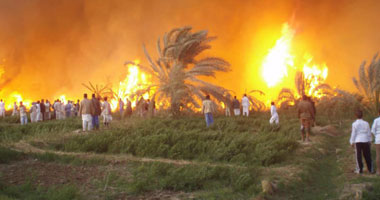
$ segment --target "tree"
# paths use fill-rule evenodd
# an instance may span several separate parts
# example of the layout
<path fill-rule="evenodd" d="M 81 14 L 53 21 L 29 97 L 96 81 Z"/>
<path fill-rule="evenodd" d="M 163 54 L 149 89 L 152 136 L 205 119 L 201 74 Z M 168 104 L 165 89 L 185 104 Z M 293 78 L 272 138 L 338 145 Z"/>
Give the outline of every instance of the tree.
<path fill-rule="evenodd" d="M 89 81 L 89 85 L 82 83 L 82 85 L 86 88 L 92 93 L 96 95 L 96 97 L 104 97 L 106 96 L 111 98 L 112 96 L 113 98 L 112 90 L 109 85 L 97 85 L 99 84 L 94 85 L 90 82 Z"/>
<path fill-rule="evenodd" d="M 358 74 L 359 76 L 359 80 L 357 80 L 354 76 L 353 78 L 353 82 L 358 90 L 365 98 L 365 109 L 370 112 L 376 114 L 377 114 L 378 111 L 380 107 L 379 96 L 380 98 L 380 59 L 377 59 L 377 54 L 373 57 L 372 61 L 366 69 L 366 61 L 365 61 L 360 65 Z"/>
<path fill-rule="evenodd" d="M 278 101 L 281 102 L 281 106 L 288 105 L 296 105 L 301 97 L 305 95 L 313 97 L 320 97 L 324 95 L 333 95 L 334 91 L 331 87 L 331 86 L 325 83 L 322 83 L 322 79 L 320 79 L 320 77 L 313 76 L 305 77 L 304 73 L 301 71 L 297 71 L 295 77 L 295 81 L 296 91 L 293 90 L 288 88 L 283 88 L 280 92 L 278 97 Z M 318 85 L 312 84 L 314 79 L 318 81 Z"/>
<path fill-rule="evenodd" d="M 166 99 L 170 104 L 170 110 L 173 115 L 178 115 L 181 109 L 185 109 L 200 108 L 199 103 L 207 93 L 219 101 L 223 101 L 225 95 L 228 91 L 222 87 L 213 84 L 200 78 L 203 77 L 215 77 L 215 72 L 226 72 L 230 70 L 228 62 L 220 58 L 212 57 L 198 58 L 200 54 L 211 47 L 209 43 L 216 37 L 209 37 L 207 30 L 191 33 L 191 27 L 184 27 L 172 30 L 164 35 L 162 43 L 158 38 L 157 45 L 158 59 L 154 62 L 144 46 L 143 47 L 144 52 L 149 63 L 148 68 L 139 64 L 140 69 L 144 70 L 150 74 L 152 78 L 152 82 L 144 88 L 142 93 L 151 91 L 153 93 L 152 100 L 157 98 L 157 102 Z M 134 62 L 127 62 L 124 64 L 129 64 Z"/>

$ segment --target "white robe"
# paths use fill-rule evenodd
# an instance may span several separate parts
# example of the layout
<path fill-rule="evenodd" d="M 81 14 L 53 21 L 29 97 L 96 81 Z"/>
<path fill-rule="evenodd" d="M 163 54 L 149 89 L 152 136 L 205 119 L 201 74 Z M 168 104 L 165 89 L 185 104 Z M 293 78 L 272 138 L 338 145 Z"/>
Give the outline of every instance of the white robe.
<path fill-rule="evenodd" d="M 270 124 L 277 123 L 275 124 L 279 124 L 279 118 L 278 114 L 276 110 L 276 108 L 273 104 L 271 107 L 271 116 L 270 121 L 269 119 Z"/>
<path fill-rule="evenodd" d="M 4 102 L 0 102 L 0 116 L 5 117 L 5 103 Z"/>
<path fill-rule="evenodd" d="M 14 116 L 18 115 L 18 108 L 17 104 L 14 104 L 13 113 L 12 111 L 12 116 Z"/>
<path fill-rule="evenodd" d="M 242 99 L 241 103 L 243 108 L 243 117 L 244 115 L 249 116 L 249 109 L 250 103 L 248 97 L 244 96 Z"/>
<path fill-rule="evenodd" d="M 108 122 L 112 121 L 111 109 L 110 104 L 106 101 L 104 102 L 103 102 L 102 106 L 102 110 L 103 122 L 106 123 L 110 123 Z"/>

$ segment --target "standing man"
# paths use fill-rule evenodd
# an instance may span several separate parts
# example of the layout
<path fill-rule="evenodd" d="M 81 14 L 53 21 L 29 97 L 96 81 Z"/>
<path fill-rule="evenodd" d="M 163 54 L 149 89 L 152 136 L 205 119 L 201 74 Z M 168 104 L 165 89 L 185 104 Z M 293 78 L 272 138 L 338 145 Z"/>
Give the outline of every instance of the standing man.
<path fill-rule="evenodd" d="M 30 113 L 31 123 L 33 123 L 37 121 L 37 107 L 35 102 L 33 102 L 31 107 L 30 109 Z"/>
<path fill-rule="evenodd" d="M 102 105 L 102 108 L 103 112 L 102 110 L 103 121 L 105 126 L 108 127 L 111 121 L 112 121 L 111 108 L 111 107 L 107 100 L 107 97 L 104 97 L 104 101 Z"/>
<path fill-rule="evenodd" d="M 129 118 L 132 114 L 132 107 L 131 102 L 127 97 L 127 102 L 126 109 L 127 115 Z"/>
<path fill-rule="evenodd" d="M 51 116 L 50 118 L 50 108 L 51 106 L 49 101 L 47 100 L 46 99 L 45 106 L 45 115 L 44 113 L 45 116 L 45 120 L 50 120 Z"/>
<path fill-rule="evenodd" d="M 302 100 L 298 105 L 298 118 L 300 119 L 301 125 L 301 136 L 303 143 L 305 140 L 305 130 L 306 132 L 306 141 L 310 143 L 310 139 L 309 138 L 312 120 L 314 117 L 314 113 L 312 105 L 308 99 L 309 98 L 305 95 L 303 95 Z"/>
<path fill-rule="evenodd" d="M 28 121 L 27 115 L 26 108 L 23 104 L 24 103 L 20 102 L 19 113 L 20 111 L 20 119 L 21 125 L 26 125 Z"/>
<path fill-rule="evenodd" d="M 42 120 L 41 106 L 40 101 L 37 101 L 36 106 L 36 110 L 37 114 L 36 115 L 37 117 L 36 118 L 37 122 L 43 121 Z"/>
<path fill-rule="evenodd" d="M 372 173 L 372 164 L 371 155 L 370 144 L 372 139 L 370 127 L 367 121 L 362 120 L 363 114 L 361 110 L 357 110 L 355 114 L 357 118 L 357 119 L 352 125 L 352 131 L 350 141 L 351 146 L 356 150 L 356 160 L 357 168 L 355 172 L 360 174 L 363 173 L 363 168 L 362 155 L 363 153 L 366 163 L 369 172 Z"/>
<path fill-rule="evenodd" d="M 96 98 L 94 93 L 93 95 L 92 93 L 92 99 L 91 101 L 94 107 L 94 112 L 92 116 L 92 122 L 93 126 L 97 131 L 99 128 L 99 117 L 101 113 L 101 107 L 99 99 Z"/>
<path fill-rule="evenodd" d="M 92 128 L 92 116 L 95 110 L 94 107 L 93 103 L 87 98 L 87 94 L 85 92 L 84 97 L 84 99 L 80 102 L 80 106 L 79 115 L 82 116 L 82 121 L 83 131 L 87 131 L 86 130 L 90 131 Z"/>
<path fill-rule="evenodd" d="M 372 125 L 372 127 L 371 131 L 375 138 L 376 157 L 377 175 L 380 175 L 380 109 L 378 112 L 378 116 L 374 121 Z"/>
<path fill-rule="evenodd" d="M 244 94 L 244 95 L 241 102 L 242 103 L 243 111 L 243 117 L 244 115 L 248 117 L 249 115 L 249 111 L 250 103 L 248 98 L 246 94 Z"/>
<path fill-rule="evenodd" d="M 40 108 L 42 121 L 48 120 L 44 117 L 46 116 L 45 112 L 46 114 L 46 111 L 44 99 L 42 99 L 40 104 Z"/>
<path fill-rule="evenodd" d="M 213 124 L 213 118 L 212 114 L 213 110 L 213 104 L 211 100 L 210 101 L 210 97 L 211 96 L 207 95 L 205 100 L 201 103 L 203 104 L 202 111 L 205 116 L 206 123 L 207 127 L 208 127 Z"/>
<path fill-rule="evenodd" d="M 271 102 L 271 117 L 269 123 L 270 121 L 270 124 L 276 123 L 278 126 L 279 122 L 279 117 L 277 112 L 276 109 L 274 102 Z"/>
<path fill-rule="evenodd" d="M 120 97 L 119 100 L 118 105 L 120 114 L 120 118 L 123 119 L 124 115 L 124 103 L 122 99 Z"/>
<path fill-rule="evenodd" d="M 0 102 L 0 116 L 4 118 L 5 116 L 5 102 L 4 104 L 3 99 L 1 99 Z"/>
<path fill-rule="evenodd" d="M 60 100 L 57 99 L 54 104 L 53 106 L 55 114 L 55 118 L 58 120 L 62 119 L 61 118 L 61 111 L 60 113 L 61 105 Z"/>
<path fill-rule="evenodd" d="M 72 117 L 71 116 L 72 105 L 70 100 L 68 100 L 68 102 L 65 106 L 65 114 L 66 118 Z"/>
<path fill-rule="evenodd" d="M 14 102 L 13 113 L 12 111 L 12 116 L 17 116 L 18 114 L 18 107 L 16 102 Z"/>
<path fill-rule="evenodd" d="M 234 111 L 234 115 L 237 116 L 241 115 L 240 114 L 240 103 L 236 96 L 234 96 L 234 98 L 232 102 L 232 106 Z"/>

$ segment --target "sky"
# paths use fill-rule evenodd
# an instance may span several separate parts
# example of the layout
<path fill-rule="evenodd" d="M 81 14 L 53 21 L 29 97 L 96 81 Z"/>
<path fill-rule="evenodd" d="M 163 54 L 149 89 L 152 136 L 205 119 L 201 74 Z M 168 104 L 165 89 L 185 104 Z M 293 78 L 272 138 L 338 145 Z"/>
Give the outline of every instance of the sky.
<path fill-rule="evenodd" d="M 125 78 L 127 71 L 123 63 L 128 60 L 139 59 L 142 64 L 147 64 L 142 48 L 145 43 L 152 57 L 156 57 L 156 40 L 175 27 L 192 26 L 194 31 L 207 30 L 211 36 L 217 36 L 216 40 L 211 43 L 212 49 L 205 52 L 204 56 L 219 56 L 231 63 L 231 72 L 218 74 L 212 82 L 235 91 L 238 96 L 248 90 L 259 89 L 266 91 L 270 90 L 261 76 L 262 62 L 281 34 L 282 24 L 289 23 L 296 31 L 292 45 L 293 54 L 300 57 L 306 53 L 312 55 L 315 63 L 326 63 L 329 69 L 327 83 L 354 92 L 352 77 L 356 76 L 360 64 L 365 60 L 369 61 L 380 49 L 380 12 L 380 0 L 275 0 L 142 0 L 137 1 L 127 0 L 59 0 L 0 0 L 0 60 L 4 73 L 0 78 L 0 96 L 15 90 L 29 98 L 52 98 L 62 94 L 78 97 L 87 90 L 81 84 L 89 82 L 101 84 L 109 83 L 116 85 Z M 279 87 L 288 86 L 291 81 L 282 83 Z"/>

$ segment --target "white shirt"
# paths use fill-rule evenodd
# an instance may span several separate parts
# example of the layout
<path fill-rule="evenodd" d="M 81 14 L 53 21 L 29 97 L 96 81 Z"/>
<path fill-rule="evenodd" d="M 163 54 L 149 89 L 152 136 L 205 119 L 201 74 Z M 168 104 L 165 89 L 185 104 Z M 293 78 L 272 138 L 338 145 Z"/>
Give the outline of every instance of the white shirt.
<path fill-rule="evenodd" d="M 276 107 L 273 105 L 271 105 L 271 116 L 278 115 L 277 110 L 276 112 Z"/>
<path fill-rule="evenodd" d="M 242 101 L 242 106 L 246 106 L 249 107 L 250 103 L 248 97 L 245 96 L 243 97 L 241 103 Z"/>
<path fill-rule="evenodd" d="M 372 129 L 371 130 L 372 133 L 375 137 L 375 144 L 380 144 L 380 117 L 379 117 L 375 119 L 372 125 Z"/>
<path fill-rule="evenodd" d="M 0 110 L 5 110 L 5 103 L 4 102 L 0 102 Z"/>
<path fill-rule="evenodd" d="M 350 144 L 358 143 L 361 142 L 365 143 L 366 142 L 371 142 L 371 133 L 370 128 L 368 122 L 365 121 L 361 119 L 357 119 L 352 125 L 352 131 L 350 140 Z"/>

